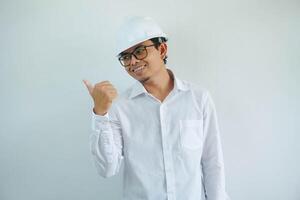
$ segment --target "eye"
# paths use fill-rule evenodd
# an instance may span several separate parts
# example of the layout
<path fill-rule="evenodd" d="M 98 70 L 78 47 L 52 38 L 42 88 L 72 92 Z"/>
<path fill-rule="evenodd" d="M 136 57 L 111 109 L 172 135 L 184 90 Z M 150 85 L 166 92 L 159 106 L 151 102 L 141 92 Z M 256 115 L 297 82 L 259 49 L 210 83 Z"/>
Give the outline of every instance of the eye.
<path fill-rule="evenodd" d="M 134 53 L 136 54 L 134 55 L 142 55 L 145 49 L 144 47 L 139 47 L 141 48 L 136 49 Z"/>
<path fill-rule="evenodd" d="M 123 58 L 120 59 L 125 60 L 130 60 L 131 58 L 132 57 L 128 54 L 121 57 Z"/>

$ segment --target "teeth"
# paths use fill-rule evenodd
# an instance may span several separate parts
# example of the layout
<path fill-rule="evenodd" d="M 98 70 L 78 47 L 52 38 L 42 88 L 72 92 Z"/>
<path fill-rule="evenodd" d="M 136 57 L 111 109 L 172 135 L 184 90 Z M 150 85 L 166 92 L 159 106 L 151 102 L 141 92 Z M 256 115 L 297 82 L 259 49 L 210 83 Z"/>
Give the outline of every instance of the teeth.
<path fill-rule="evenodd" d="M 142 67 L 139 67 L 135 69 L 134 68 L 134 72 L 136 72 L 141 70 L 145 67 L 144 66 L 140 66 Z"/>

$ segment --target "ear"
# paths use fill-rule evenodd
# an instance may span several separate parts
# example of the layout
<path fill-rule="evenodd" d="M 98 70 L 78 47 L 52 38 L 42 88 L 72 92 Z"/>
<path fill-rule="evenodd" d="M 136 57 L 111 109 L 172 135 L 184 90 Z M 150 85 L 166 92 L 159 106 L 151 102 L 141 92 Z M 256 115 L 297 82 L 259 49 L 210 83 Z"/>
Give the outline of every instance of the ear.
<path fill-rule="evenodd" d="M 164 59 L 165 58 L 167 54 L 167 48 L 168 50 L 167 45 L 164 41 L 163 43 L 161 43 L 159 47 L 160 53 L 161 58 Z"/>

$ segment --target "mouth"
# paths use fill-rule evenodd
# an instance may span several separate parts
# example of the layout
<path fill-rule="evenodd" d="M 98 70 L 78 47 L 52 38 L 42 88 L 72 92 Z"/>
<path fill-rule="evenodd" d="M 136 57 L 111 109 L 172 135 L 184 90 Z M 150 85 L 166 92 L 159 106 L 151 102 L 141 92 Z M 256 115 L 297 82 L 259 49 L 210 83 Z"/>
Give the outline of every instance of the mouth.
<path fill-rule="evenodd" d="M 143 70 L 146 66 L 146 63 L 145 65 L 137 67 L 133 69 L 132 68 L 132 72 L 137 73 L 139 73 L 143 71 Z"/>

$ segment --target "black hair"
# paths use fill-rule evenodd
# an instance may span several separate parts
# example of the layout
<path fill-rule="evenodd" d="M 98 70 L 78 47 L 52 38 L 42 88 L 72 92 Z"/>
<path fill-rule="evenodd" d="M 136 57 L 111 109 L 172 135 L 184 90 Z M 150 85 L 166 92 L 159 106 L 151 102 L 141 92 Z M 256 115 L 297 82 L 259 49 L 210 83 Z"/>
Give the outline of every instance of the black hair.
<path fill-rule="evenodd" d="M 164 37 L 157 37 L 149 39 L 155 44 L 155 48 L 158 49 L 158 47 L 161 46 L 159 45 L 168 41 L 168 39 Z M 165 65 L 167 62 L 167 60 L 168 56 L 166 55 L 164 59 L 163 60 Z"/>

